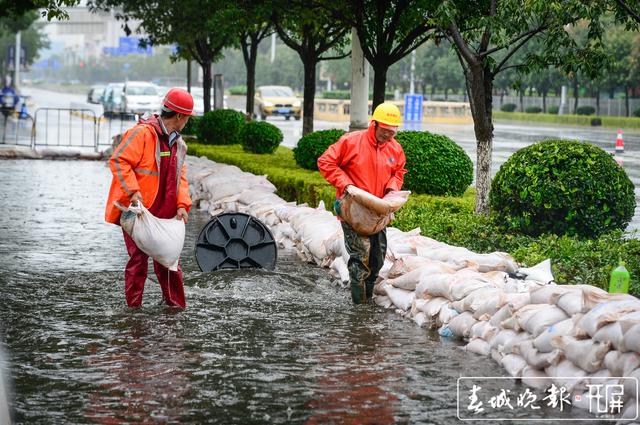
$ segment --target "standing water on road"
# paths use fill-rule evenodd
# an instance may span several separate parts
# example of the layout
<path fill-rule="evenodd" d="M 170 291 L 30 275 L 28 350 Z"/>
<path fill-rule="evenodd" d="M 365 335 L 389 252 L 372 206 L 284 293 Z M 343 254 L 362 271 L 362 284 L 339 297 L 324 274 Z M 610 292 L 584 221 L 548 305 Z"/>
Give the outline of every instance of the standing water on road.
<path fill-rule="evenodd" d="M 147 423 L 428 423 L 441 424 L 460 423 L 456 416 L 456 383 L 458 376 L 504 376 L 503 368 L 488 358 L 461 351 L 458 345 L 374 305 L 353 306 L 346 291 L 337 285 L 323 269 L 300 262 L 292 252 L 280 253 L 276 271 L 249 270 L 203 274 L 198 269 L 192 252 L 197 234 L 209 219 L 203 212 L 192 212 L 182 257 L 188 307 L 184 311 L 159 306 L 161 295 L 157 284 L 148 280 L 142 309 L 128 309 L 124 303 L 123 272 L 126 257 L 121 230 L 103 222 L 103 210 L 111 174 L 104 163 L 6 160 L 0 169 L 4 189 L 0 206 L 0 283 L 4 298 L 0 305 L 0 334 L 9 358 L 9 374 L 13 382 L 15 423 L 22 424 Z M 498 381 L 497 386 L 520 386 L 510 381 Z M 544 416 L 545 407 L 527 416 Z M 461 410 L 468 404 L 466 396 L 461 397 Z"/>

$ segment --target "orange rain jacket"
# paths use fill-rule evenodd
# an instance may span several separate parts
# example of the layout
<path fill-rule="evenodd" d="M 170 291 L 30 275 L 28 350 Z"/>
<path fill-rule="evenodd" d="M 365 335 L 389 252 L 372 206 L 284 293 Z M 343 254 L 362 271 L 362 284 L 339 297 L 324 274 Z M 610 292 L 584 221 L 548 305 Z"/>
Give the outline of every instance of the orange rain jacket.
<path fill-rule="evenodd" d="M 125 206 L 129 206 L 130 198 L 137 190 L 141 192 L 144 207 L 149 208 L 153 205 L 159 186 L 160 148 L 160 141 L 156 131 L 151 124 L 138 124 L 124 133 L 122 140 L 110 158 L 109 165 L 113 175 L 105 212 L 105 220 L 110 223 L 119 224 L 121 212 L 114 204 L 114 200 Z M 187 147 L 182 138 L 178 137 L 176 141 L 177 145 L 177 169 L 180 170 L 177 191 L 177 208 L 184 208 L 189 212 L 192 202 L 189 194 L 188 183 L 186 176 L 186 167 L 184 163 Z"/>
<path fill-rule="evenodd" d="M 345 134 L 336 143 L 332 145 L 319 157 L 317 164 L 321 173 L 328 182 L 336 187 L 336 198 L 340 198 L 346 186 L 352 184 L 378 197 L 382 198 L 388 190 L 400 190 L 404 180 L 406 158 L 403 150 L 399 143 L 393 138 L 382 144 L 378 144 L 375 138 L 375 126 L 371 123 L 368 129 Z"/>

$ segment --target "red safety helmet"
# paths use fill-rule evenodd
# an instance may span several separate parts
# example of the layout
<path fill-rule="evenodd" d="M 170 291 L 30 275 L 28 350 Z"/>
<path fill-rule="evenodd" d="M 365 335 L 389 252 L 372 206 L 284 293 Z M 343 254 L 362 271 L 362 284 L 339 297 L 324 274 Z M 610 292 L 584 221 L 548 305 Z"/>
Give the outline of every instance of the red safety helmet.
<path fill-rule="evenodd" d="M 192 95 L 187 91 L 183 89 L 179 88 L 171 88 L 166 94 L 163 101 L 163 105 L 168 108 L 178 113 L 189 115 L 194 115 L 193 106 L 194 108 L 194 101 Z"/>

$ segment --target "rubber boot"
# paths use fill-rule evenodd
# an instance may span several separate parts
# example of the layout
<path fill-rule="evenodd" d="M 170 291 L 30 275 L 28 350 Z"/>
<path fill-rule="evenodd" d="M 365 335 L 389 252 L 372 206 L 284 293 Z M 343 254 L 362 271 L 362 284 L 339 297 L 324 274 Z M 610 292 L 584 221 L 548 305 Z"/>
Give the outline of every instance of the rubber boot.
<path fill-rule="evenodd" d="M 373 282 L 367 282 L 365 283 L 366 293 L 366 299 L 367 301 L 371 301 L 373 296 L 373 292 L 375 283 Z"/>
<path fill-rule="evenodd" d="M 351 284 L 351 292 L 352 300 L 354 304 L 365 304 L 367 301 L 366 295 L 365 286 L 363 282 L 357 284 Z"/>

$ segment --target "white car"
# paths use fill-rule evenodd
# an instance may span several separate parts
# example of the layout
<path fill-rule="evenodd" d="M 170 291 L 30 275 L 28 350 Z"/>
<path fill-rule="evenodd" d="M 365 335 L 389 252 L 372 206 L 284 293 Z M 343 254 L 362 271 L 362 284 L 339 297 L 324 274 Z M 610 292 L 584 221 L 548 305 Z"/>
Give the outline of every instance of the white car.
<path fill-rule="evenodd" d="M 129 81 L 124 84 L 123 91 L 123 110 L 125 113 L 142 115 L 146 113 L 153 113 L 159 111 L 161 104 L 161 93 L 158 86 L 147 82 L 143 82 Z"/>
<path fill-rule="evenodd" d="M 191 93 L 194 99 L 194 109 L 195 115 L 200 116 L 204 114 L 204 101 L 203 88 L 199 87 L 191 86 Z M 228 108 L 227 101 L 227 97 L 226 94 L 223 98 L 223 108 L 226 109 Z M 211 109 L 213 110 L 214 101 L 213 96 L 213 89 L 212 87 L 211 100 Z M 163 87 L 163 94 L 171 88 L 166 87 Z M 178 87 L 187 90 L 186 86 Z"/>

